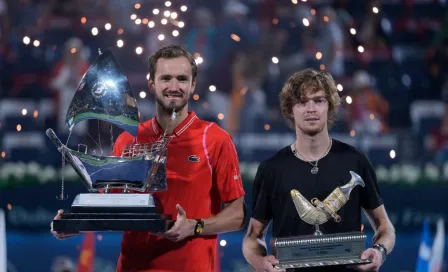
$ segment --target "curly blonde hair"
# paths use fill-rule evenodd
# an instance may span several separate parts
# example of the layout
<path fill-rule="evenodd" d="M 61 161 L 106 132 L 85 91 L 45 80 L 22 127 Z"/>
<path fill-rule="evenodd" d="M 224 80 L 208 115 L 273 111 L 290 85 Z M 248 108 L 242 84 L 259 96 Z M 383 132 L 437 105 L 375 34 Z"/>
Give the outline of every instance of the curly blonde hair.
<path fill-rule="evenodd" d="M 314 93 L 322 90 L 325 94 L 325 97 L 329 104 L 327 120 L 328 129 L 329 127 L 330 129 L 336 120 L 336 116 L 337 110 L 341 102 L 335 82 L 332 76 L 328 73 L 324 71 L 319 71 L 309 68 L 296 72 L 288 78 L 281 91 L 280 96 L 280 104 L 282 113 L 286 119 L 290 122 L 291 128 L 294 128 L 294 119 L 292 111 L 293 106 L 303 100 L 309 91 Z"/>

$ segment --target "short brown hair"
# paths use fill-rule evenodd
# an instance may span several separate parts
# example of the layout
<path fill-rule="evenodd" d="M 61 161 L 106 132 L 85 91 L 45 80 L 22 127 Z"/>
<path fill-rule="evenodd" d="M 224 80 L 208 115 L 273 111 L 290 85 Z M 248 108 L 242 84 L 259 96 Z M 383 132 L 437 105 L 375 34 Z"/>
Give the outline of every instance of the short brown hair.
<path fill-rule="evenodd" d="M 158 50 L 152 55 L 150 56 L 148 61 L 149 63 L 149 74 L 151 79 L 153 80 L 156 72 L 156 68 L 157 62 L 160 58 L 164 58 L 169 59 L 181 57 L 186 57 L 189 61 L 192 67 L 192 80 L 195 81 L 197 74 L 197 65 L 193 57 L 187 50 L 180 46 L 176 45 L 168 45 L 170 46 L 163 47 Z"/>
<path fill-rule="evenodd" d="M 307 94 L 306 91 L 310 90 L 313 92 L 324 91 L 325 97 L 329 104 L 327 124 L 329 129 L 335 123 L 337 110 L 341 102 L 335 82 L 332 76 L 328 73 L 324 71 L 319 71 L 309 68 L 297 72 L 290 76 L 284 85 L 280 94 L 280 104 L 282 113 L 288 120 L 292 128 L 294 128 L 294 118 L 292 112 L 293 106 L 300 102 Z"/>

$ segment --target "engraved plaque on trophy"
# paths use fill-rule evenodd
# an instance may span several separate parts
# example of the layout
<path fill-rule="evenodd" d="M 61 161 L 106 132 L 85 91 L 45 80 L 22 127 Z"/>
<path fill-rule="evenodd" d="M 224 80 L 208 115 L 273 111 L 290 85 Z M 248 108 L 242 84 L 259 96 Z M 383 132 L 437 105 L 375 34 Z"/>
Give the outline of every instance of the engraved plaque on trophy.
<path fill-rule="evenodd" d="M 357 231 L 342 233 L 324 234 L 320 231 L 319 226 L 331 219 L 339 223 L 341 219 L 337 212 L 348 200 L 351 192 L 355 186 L 359 185 L 363 187 L 365 186 L 364 182 L 360 176 L 354 172 L 350 170 L 351 180 L 343 186 L 337 188 L 322 202 L 315 198 L 310 202 L 296 190 L 291 190 L 291 196 L 297 211 L 301 219 L 307 223 L 315 226 L 315 231 L 313 234 L 300 236 L 276 238 L 273 242 L 279 264 L 275 268 L 284 269 L 289 269 L 311 267 L 317 267 L 339 265 L 351 265 L 372 263 L 370 259 L 360 259 L 361 255 L 365 248 L 366 235 L 361 231 Z"/>
<path fill-rule="evenodd" d="M 171 221 L 167 216 L 157 213 L 156 204 L 151 193 L 167 190 L 166 169 L 168 136 L 164 135 L 158 140 L 152 143 L 132 144 L 125 147 L 122 152 L 121 156 L 107 156 L 92 154 L 88 154 L 88 150 L 73 150 L 61 142 L 52 129 L 47 129 L 46 134 L 56 146 L 58 151 L 62 154 L 62 167 L 67 162 L 71 165 L 80 177 L 88 192 L 76 196 L 71 206 L 71 212 L 63 214 L 61 219 L 53 221 L 53 230 L 66 233 L 92 231 L 134 231 L 163 232 Z M 101 120 L 117 126 L 133 136 L 137 137 L 139 121 L 139 113 L 136 100 L 127 78 L 122 71 L 110 50 L 104 50 L 98 57 L 83 76 L 69 107 L 66 118 L 66 125 L 70 131 L 80 122 L 86 120 Z M 62 179 L 62 190 L 60 199 L 64 199 L 63 183 Z"/>

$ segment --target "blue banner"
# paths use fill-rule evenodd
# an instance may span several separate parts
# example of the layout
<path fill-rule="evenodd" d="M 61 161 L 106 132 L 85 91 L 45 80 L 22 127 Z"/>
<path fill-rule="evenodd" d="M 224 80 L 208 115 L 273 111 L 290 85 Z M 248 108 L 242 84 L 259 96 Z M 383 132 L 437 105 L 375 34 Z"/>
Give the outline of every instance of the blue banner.
<path fill-rule="evenodd" d="M 13 231 L 48 231 L 50 223 L 56 214 L 58 209 L 63 209 L 69 211 L 73 200 L 78 193 L 85 193 L 87 189 L 79 182 L 65 182 L 65 192 L 69 199 L 61 201 L 55 198 L 60 195 L 60 183 L 52 183 L 36 185 L 22 185 L 14 187 L 3 188 L 0 192 L 0 204 L 6 211 L 6 215 L 7 229 Z M 433 228 L 438 218 L 443 218 L 448 222 L 448 210 L 443 204 L 448 196 L 448 184 L 429 184 L 409 186 L 394 184 L 381 184 L 380 190 L 384 200 L 386 208 L 390 218 L 397 230 L 402 231 L 420 231 L 424 217 L 425 217 Z M 246 202 L 250 208 L 252 189 L 250 184 L 246 184 Z M 369 229 L 369 223 L 364 216 L 364 225 Z"/>
<path fill-rule="evenodd" d="M 448 184 L 438 183 L 426 184 L 411 186 L 392 184 L 381 184 L 380 188 L 380 192 L 383 198 L 386 210 L 393 224 L 398 231 L 420 231 L 422 227 L 424 219 L 427 219 L 433 229 L 435 229 L 436 223 L 439 218 L 448 219 L 448 210 L 445 204 L 448 197 Z M 369 224 L 365 219 L 364 223 L 368 228 Z"/>
<path fill-rule="evenodd" d="M 10 231 L 48 231 L 50 228 L 50 224 L 59 209 L 63 209 L 69 211 L 72 203 L 77 194 L 87 192 L 86 188 L 79 182 L 65 182 L 65 194 L 69 197 L 65 200 L 57 200 L 61 193 L 60 183 L 53 183 L 33 185 L 29 185 L 25 184 L 12 187 L 3 188 L 0 192 L 0 205 L 6 212 L 6 228 Z"/>
<path fill-rule="evenodd" d="M 83 236 L 78 236 L 65 241 L 56 240 L 50 233 L 50 223 L 58 209 L 64 208 L 68 211 L 76 194 L 86 192 L 85 187 L 80 183 L 67 182 L 65 186 L 65 191 L 68 196 L 68 200 L 60 201 L 55 198 L 60 195 L 60 183 L 33 185 L 23 185 L 5 188 L 0 191 L 0 205 L 7 208 L 7 234 L 8 272 L 25 271 L 55 271 L 51 268 L 57 263 L 64 262 L 71 262 L 76 264 Z M 435 220 L 440 217 L 447 218 L 448 210 L 441 206 L 445 201 L 448 190 L 448 185 L 434 184 L 415 186 L 392 185 L 381 184 L 380 189 L 384 199 L 387 211 L 397 230 L 397 243 L 394 251 L 381 271 L 412 271 L 417 259 L 423 219 L 427 218 L 431 223 L 431 233 L 434 233 Z M 244 231 L 220 235 L 221 262 L 222 272 L 250 271 L 241 253 L 241 245 L 244 235 Z M 109 272 L 114 271 L 120 248 L 121 238 L 121 233 L 97 233 L 95 271 Z M 246 183 L 246 203 L 251 203 L 251 185 Z M 369 223 L 365 221 L 366 231 L 368 235 L 367 246 L 371 245 L 372 232 L 369 228 Z M 45 250 L 41 250 L 43 245 L 47 246 Z M 22 258 L 26 252 L 26 261 Z"/>

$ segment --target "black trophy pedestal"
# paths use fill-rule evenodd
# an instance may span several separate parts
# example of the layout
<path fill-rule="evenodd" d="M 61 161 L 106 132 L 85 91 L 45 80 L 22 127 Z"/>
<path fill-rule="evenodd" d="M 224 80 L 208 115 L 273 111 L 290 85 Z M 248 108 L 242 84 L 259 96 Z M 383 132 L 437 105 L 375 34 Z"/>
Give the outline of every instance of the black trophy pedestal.
<path fill-rule="evenodd" d="M 155 233 L 159 232 L 163 232 L 168 229 L 169 220 L 163 219 L 161 215 L 153 213 L 76 213 L 68 213 L 62 215 L 62 218 L 58 220 L 53 220 L 53 230 L 57 232 L 66 233 L 100 231 L 142 231 Z"/>
<path fill-rule="evenodd" d="M 165 232 L 174 223 L 169 217 L 155 213 L 155 206 L 151 195 L 147 194 L 80 194 L 75 199 L 72 205 L 71 212 L 62 214 L 60 219 L 53 220 L 53 230 L 62 233 L 90 232 L 99 231 L 115 231 L 119 232 L 126 231 L 141 231 L 154 233 Z"/>
<path fill-rule="evenodd" d="M 350 232 L 346 233 L 328 234 L 285 237 L 275 239 L 274 245 L 276 249 L 279 263 L 275 268 L 284 269 L 291 269 L 315 267 L 321 267 L 339 265 L 348 265 L 367 264 L 373 261 L 370 259 L 361 259 L 360 257 L 365 248 L 366 235 L 362 232 Z"/>

